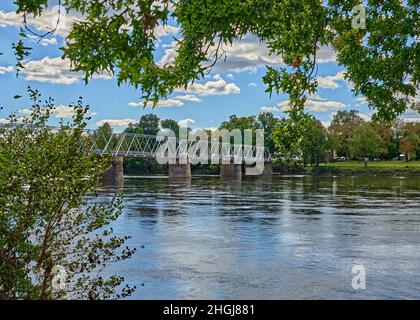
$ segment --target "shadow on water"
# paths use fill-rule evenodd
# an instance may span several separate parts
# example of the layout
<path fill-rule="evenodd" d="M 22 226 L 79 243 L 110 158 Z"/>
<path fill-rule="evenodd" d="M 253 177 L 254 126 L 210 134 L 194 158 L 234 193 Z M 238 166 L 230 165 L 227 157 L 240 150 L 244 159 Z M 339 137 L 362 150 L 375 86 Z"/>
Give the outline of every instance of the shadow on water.
<path fill-rule="evenodd" d="M 128 261 L 115 266 L 113 270 L 124 276 L 131 284 L 146 283 L 133 298 L 166 299 L 283 298 L 420 298 L 420 203 L 420 179 L 413 177 L 284 177 L 244 177 L 240 180 L 221 180 L 217 177 L 194 177 L 188 181 L 174 181 L 164 178 L 156 179 L 144 178 L 124 179 L 125 207 L 124 215 L 113 225 L 116 232 L 133 236 L 131 245 L 144 244 L 146 249 Z M 355 263 L 366 266 L 368 281 L 366 290 L 356 291 L 351 287 L 352 267 Z M 102 197 L 109 197 L 113 190 L 101 189 Z"/>

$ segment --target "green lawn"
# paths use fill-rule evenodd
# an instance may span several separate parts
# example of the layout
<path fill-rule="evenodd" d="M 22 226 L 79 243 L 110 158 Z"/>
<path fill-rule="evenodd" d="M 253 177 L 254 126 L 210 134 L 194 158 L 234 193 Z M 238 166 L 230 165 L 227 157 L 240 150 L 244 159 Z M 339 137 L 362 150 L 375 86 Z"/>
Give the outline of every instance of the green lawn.
<path fill-rule="evenodd" d="M 420 161 L 412 161 L 408 162 L 404 161 L 369 161 L 368 166 L 369 167 L 380 167 L 384 168 L 386 167 L 399 168 L 416 167 L 420 167 Z M 364 165 L 363 161 L 338 161 L 340 162 L 329 163 L 331 162 L 319 164 L 321 165 L 319 166 L 334 167 L 348 167 L 359 168 L 364 167 Z"/>

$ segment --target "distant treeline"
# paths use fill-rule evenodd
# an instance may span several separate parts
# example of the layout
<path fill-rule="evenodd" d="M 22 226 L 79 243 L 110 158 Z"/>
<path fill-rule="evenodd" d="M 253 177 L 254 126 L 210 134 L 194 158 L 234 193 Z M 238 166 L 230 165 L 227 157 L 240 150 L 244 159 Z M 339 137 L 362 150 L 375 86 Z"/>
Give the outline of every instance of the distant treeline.
<path fill-rule="evenodd" d="M 219 129 L 241 129 L 264 129 L 265 137 L 265 145 L 273 155 L 277 156 L 278 160 L 275 165 L 275 171 L 281 171 L 288 167 L 293 169 L 299 162 L 305 166 L 318 166 L 320 162 L 357 159 L 364 159 L 367 166 L 367 160 L 390 160 L 403 159 L 407 161 L 420 158 L 420 123 L 407 123 L 400 119 L 390 123 L 371 121 L 366 121 L 354 110 L 337 112 L 328 127 L 312 116 L 308 116 L 300 128 L 290 128 L 287 119 L 276 118 L 272 113 L 263 112 L 256 116 L 238 117 L 234 115 L 230 116 L 228 121 L 221 122 Z M 141 117 L 138 123 L 130 124 L 123 132 L 156 135 L 161 128 L 173 130 L 177 136 L 179 132 L 178 122 L 172 119 L 166 119 L 162 120 L 154 114 L 148 114 Z M 159 173 L 167 173 L 167 166 L 158 164 L 154 159 L 128 158 L 124 160 L 125 172 L 130 174 Z M 199 165 L 192 167 L 193 171 L 208 174 L 218 174 L 218 165 Z M 112 129 L 108 123 L 98 129 L 104 134 L 112 134 Z M 298 142 L 292 145 L 288 144 L 289 139 L 292 134 L 299 134 Z"/>

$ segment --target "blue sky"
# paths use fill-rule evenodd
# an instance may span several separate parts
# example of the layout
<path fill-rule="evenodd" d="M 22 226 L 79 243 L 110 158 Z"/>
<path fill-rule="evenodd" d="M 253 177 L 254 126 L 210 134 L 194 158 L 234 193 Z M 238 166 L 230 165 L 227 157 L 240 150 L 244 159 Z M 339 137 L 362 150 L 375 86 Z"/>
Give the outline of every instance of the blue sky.
<path fill-rule="evenodd" d="M 0 105 L 5 108 L 0 114 L 1 123 L 11 111 L 21 110 L 23 115 L 29 106 L 27 99 L 14 100 L 13 96 L 17 94 L 24 96 L 27 86 L 37 89 L 46 97 L 53 97 L 57 106 L 56 117 L 69 117 L 69 110 L 66 106 L 81 96 L 86 104 L 90 105 L 92 119 L 89 124 L 92 129 L 106 121 L 112 124 L 118 132 L 129 122 L 134 122 L 146 113 L 154 113 L 163 119 L 169 118 L 186 123 L 193 128 L 209 128 L 216 127 L 234 113 L 239 116 L 255 115 L 263 111 L 270 111 L 278 117 L 284 116 L 283 110 L 287 107 L 287 95 L 274 95 L 270 98 L 261 79 L 265 73 L 265 65 L 281 65 L 281 59 L 269 55 L 265 45 L 249 36 L 230 47 L 226 47 L 227 57 L 226 62 L 218 64 L 208 76 L 191 87 L 185 92 L 181 90 L 176 92 L 154 109 L 138 106 L 142 92 L 127 85 L 118 86 L 113 78 L 104 76 L 93 79 L 86 85 L 79 74 L 70 71 L 69 62 L 60 58 L 61 54 L 59 47 L 64 44 L 64 38 L 73 19 L 78 18 L 71 15 L 67 16 L 57 33 L 40 43 L 30 39 L 26 40 L 33 48 L 31 55 L 25 62 L 25 69 L 17 79 L 14 67 L 16 61 L 11 49 L 11 43 L 17 40 L 21 21 L 20 17 L 15 15 L 13 1 L 3 1 L 0 5 L 0 52 L 4 53 L 0 58 Z M 368 118 L 371 112 L 361 97 L 354 97 L 347 82 L 343 78 L 344 69 L 335 62 L 335 54 L 330 48 L 322 48 L 319 54 L 319 66 L 318 79 L 320 86 L 317 95 L 309 99 L 307 110 L 327 125 L 337 110 L 355 109 Z M 170 22 L 169 26 L 159 30 L 157 63 L 170 63 L 175 53 L 171 37 L 178 34 L 175 22 Z M 34 29 L 44 30 L 54 24 L 57 8 L 51 8 L 44 17 L 32 21 Z"/>

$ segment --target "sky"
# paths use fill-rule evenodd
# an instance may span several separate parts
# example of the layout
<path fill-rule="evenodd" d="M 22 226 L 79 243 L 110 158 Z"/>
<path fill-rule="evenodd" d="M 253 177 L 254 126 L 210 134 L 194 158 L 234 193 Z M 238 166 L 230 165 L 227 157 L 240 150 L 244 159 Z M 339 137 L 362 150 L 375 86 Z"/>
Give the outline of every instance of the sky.
<path fill-rule="evenodd" d="M 249 35 L 231 46 L 225 46 L 227 61 L 218 63 L 206 77 L 184 90 L 178 90 L 165 100 L 160 101 L 156 108 L 143 108 L 141 101 L 141 90 L 125 85 L 118 86 L 115 78 L 105 75 L 98 75 L 85 84 L 81 74 L 71 72 L 69 61 L 62 59 L 60 50 L 73 20 L 80 18 L 72 14 L 62 15 L 58 30 L 38 43 L 37 39 L 29 38 L 25 41 L 33 48 L 30 55 L 24 62 L 25 68 L 17 78 L 15 66 L 16 60 L 10 45 L 17 41 L 22 18 L 14 13 L 16 8 L 12 0 L 0 2 L 0 53 L 0 95 L 0 123 L 5 122 L 8 115 L 14 110 L 25 116 L 30 106 L 29 100 L 25 98 L 28 86 L 40 91 L 44 98 L 51 97 L 55 99 L 56 111 L 54 115 L 53 124 L 58 122 L 60 118 L 67 119 L 71 117 L 73 111 L 67 106 L 82 97 L 85 104 L 89 105 L 91 119 L 88 126 L 93 129 L 108 121 L 116 131 L 121 131 L 130 123 L 135 123 L 142 115 L 153 113 L 162 119 L 173 119 L 192 128 L 214 128 L 234 114 L 238 116 L 256 115 L 262 112 L 271 112 L 278 117 L 284 117 L 288 106 L 286 94 L 273 94 L 270 98 L 262 81 L 267 66 L 282 66 L 281 57 L 270 55 L 265 44 Z M 318 93 L 308 99 L 306 110 L 327 126 L 337 111 L 356 109 L 366 121 L 372 113 L 362 96 L 355 97 L 351 91 L 351 85 L 344 80 L 345 69 L 336 62 L 334 50 L 325 47 L 320 49 L 318 55 L 319 70 L 317 79 L 319 84 Z M 179 29 L 173 20 L 166 27 L 158 26 L 158 33 L 156 62 L 160 64 L 170 63 L 176 53 L 174 46 L 173 37 L 180 36 Z M 57 7 L 51 6 L 41 18 L 30 20 L 31 26 L 34 30 L 44 31 L 54 26 L 57 20 Z M 409 121 L 420 121 L 420 115 L 416 112 L 410 111 L 402 116 Z M 23 95 L 21 99 L 14 99 L 14 95 Z"/>

